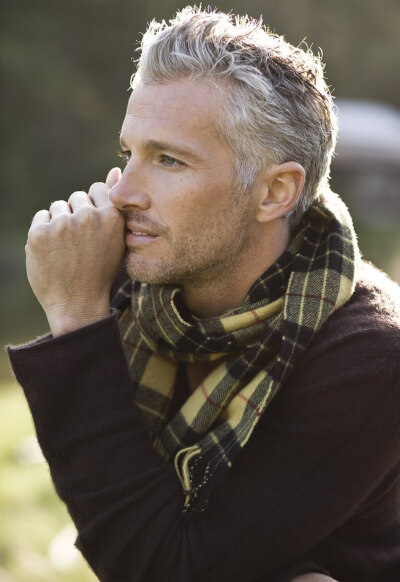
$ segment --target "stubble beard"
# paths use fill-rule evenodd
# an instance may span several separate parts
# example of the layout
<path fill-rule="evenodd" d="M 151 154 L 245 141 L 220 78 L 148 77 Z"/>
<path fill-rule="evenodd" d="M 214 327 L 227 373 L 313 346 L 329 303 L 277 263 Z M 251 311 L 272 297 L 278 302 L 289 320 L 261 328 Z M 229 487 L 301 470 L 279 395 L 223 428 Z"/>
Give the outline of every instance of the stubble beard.
<path fill-rule="evenodd" d="M 237 208 L 234 216 L 230 215 L 229 220 L 220 220 L 211 225 L 199 236 L 194 236 L 192 232 L 181 233 L 179 239 L 173 244 L 169 243 L 170 247 L 169 258 L 160 257 L 152 260 L 132 251 L 126 255 L 126 269 L 129 275 L 133 280 L 153 284 L 171 284 L 181 287 L 188 285 L 194 287 L 203 286 L 229 276 L 230 272 L 239 261 L 243 250 L 249 243 L 249 221 L 248 214 L 244 208 Z"/>

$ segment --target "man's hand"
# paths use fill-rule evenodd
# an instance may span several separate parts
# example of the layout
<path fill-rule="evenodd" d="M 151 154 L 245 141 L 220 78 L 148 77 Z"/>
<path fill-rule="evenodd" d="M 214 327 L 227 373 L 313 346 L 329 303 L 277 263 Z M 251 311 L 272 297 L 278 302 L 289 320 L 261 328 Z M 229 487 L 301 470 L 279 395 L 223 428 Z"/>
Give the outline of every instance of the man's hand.
<path fill-rule="evenodd" d="M 49 211 L 41 210 L 34 216 L 26 245 L 26 262 L 28 279 L 35 294 L 46 314 L 52 333 L 56 336 L 77 329 L 106 317 L 109 313 L 109 295 L 111 286 L 122 260 L 125 248 L 124 239 L 124 216 L 109 201 L 108 193 L 112 186 L 117 183 L 121 175 L 119 168 L 113 168 L 109 173 L 105 183 L 94 183 L 88 192 L 74 192 L 67 201 L 57 201 L 51 204 Z"/>

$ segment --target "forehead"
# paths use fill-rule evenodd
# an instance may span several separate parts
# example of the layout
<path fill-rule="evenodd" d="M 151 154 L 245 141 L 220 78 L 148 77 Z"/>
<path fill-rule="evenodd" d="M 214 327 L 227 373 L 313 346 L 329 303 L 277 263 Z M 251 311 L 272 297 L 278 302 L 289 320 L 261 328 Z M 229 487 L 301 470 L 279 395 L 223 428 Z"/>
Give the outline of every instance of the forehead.
<path fill-rule="evenodd" d="M 163 139 L 167 138 L 182 139 L 203 144 L 209 142 L 210 146 L 228 147 L 217 130 L 219 116 L 221 107 L 218 90 L 204 81 L 194 80 L 178 80 L 169 83 L 157 84 L 140 82 L 135 88 L 129 100 L 126 114 L 122 129 L 122 138 L 142 135 L 150 132 L 152 138 Z"/>

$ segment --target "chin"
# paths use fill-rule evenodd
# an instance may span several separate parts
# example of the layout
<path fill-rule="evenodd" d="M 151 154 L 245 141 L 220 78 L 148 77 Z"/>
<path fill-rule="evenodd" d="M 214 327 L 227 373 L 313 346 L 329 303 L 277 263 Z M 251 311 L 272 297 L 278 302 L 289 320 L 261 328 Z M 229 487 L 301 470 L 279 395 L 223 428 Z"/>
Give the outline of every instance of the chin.
<path fill-rule="evenodd" d="M 130 278 L 135 281 L 152 284 L 171 284 L 176 283 L 176 278 L 164 262 L 158 261 L 151 262 L 136 254 L 131 253 L 126 258 L 126 270 Z"/>

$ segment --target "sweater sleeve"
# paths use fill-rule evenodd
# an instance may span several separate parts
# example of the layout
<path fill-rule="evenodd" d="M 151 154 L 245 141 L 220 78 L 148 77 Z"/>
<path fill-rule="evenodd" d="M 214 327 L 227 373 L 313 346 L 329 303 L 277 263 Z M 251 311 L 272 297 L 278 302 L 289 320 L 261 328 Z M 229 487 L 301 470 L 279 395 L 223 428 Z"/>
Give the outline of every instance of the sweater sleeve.
<path fill-rule="evenodd" d="M 347 520 L 399 458 L 400 418 L 392 412 L 399 406 L 399 374 L 383 362 L 372 375 L 370 367 L 360 368 L 357 356 L 351 370 L 337 364 L 348 351 L 348 345 L 331 346 L 327 353 L 306 359 L 294 378 L 270 406 L 238 460 L 214 491 L 206 511 L 186 518 L 182 513 L 183 497 L 173 466 L 165 463 L 153 450 L 134 402 L 116 320 L 110 318 L 72 333 L 9 350 L 16 377 L 24 389 L 34 419 L 39 442 L 48 461 L 57 492 L 66 503 L 80 533 L 76 543 L 102 582 L 181 581 L 233 582 L 247 580 L 269 582 L 288 581 L 287 573 L 299 574 L 305 571 L 301 557 Z M 343 371 L 332 375 L 335 366 Z M 381 389 L 375 389 L 378 377 Z"/>

